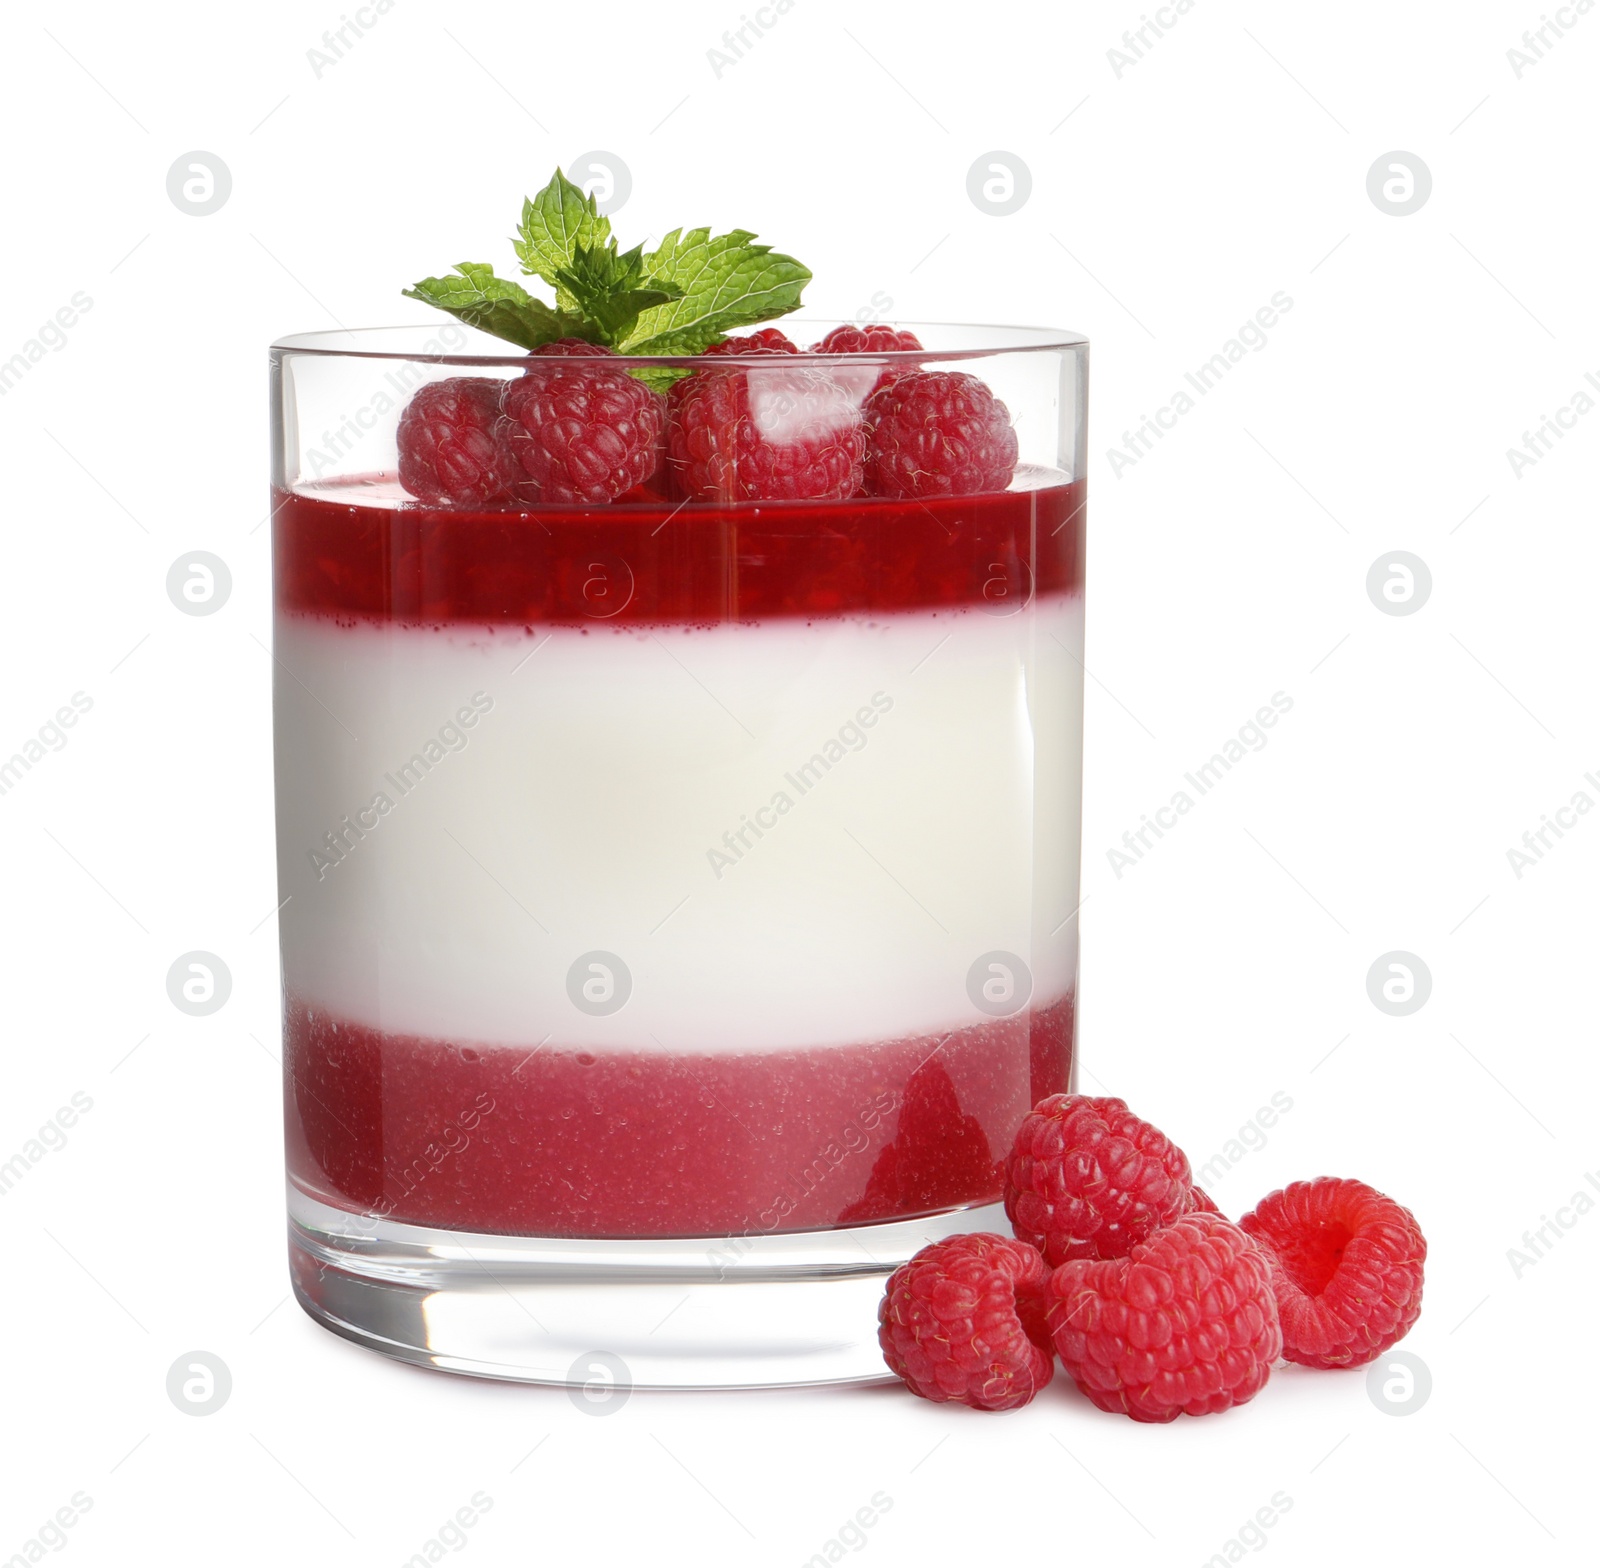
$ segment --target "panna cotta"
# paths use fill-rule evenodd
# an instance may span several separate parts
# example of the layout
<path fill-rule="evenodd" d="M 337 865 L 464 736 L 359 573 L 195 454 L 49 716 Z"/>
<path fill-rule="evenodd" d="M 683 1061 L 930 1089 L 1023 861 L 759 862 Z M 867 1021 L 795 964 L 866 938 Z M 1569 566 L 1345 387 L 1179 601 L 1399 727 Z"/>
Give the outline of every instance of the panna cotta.
<path fill-rule="evenodd" d="M 998 495 L 867 501 L 466 508 L 417 506 L 383 475 L 280 492 L 275 498 L 277 800 L 291 1178 L 322 1201 L 415 1224 L 535 1236 L 703 1236 L 823 1228 L 993 1201 L 1010 1136 L 1038 1097 L 1067 1087 L 1076 972 L 1083 625 L 1083 484 L 1024 468 Z"/>

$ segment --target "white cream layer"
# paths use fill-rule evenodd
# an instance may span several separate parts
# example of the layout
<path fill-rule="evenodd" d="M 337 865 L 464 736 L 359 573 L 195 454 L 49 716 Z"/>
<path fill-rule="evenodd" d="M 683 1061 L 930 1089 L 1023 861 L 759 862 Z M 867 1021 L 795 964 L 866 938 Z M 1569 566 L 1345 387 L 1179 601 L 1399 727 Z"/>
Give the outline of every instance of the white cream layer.
<path fill-rule="evenodd" d="M 939 1032 L 983 1020 L 967 989 L 974 961 L 997 950 L 1021 956 L 1032 969 L 1035 1006 L 1060 997 L 1074 984 L 1077 960 L 1083 615 L 1081 596 L 1055 596 L 1006 615 L 968 609 L 693 628 L 419 628 L 283 615 L 277 620 L 276 748 L 282 952 L 286 984 L 306 1001 L 378 1028 L 492 1044 L 738 1050 L 852 1043 Z M 631 983 L 625 1006 L 610 1012 L 605 973 L 584 966 L 569 991 L 574 962 L 595 951 L 621 957 Z"/>

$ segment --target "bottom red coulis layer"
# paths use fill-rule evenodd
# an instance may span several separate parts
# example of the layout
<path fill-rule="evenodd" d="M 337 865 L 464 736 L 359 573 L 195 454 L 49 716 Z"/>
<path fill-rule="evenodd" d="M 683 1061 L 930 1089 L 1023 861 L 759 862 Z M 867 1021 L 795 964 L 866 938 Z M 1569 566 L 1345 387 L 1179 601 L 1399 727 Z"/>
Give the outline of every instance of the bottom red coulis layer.
<path fill-rule="evenodd" d="M 286 1114 L 289 1173 L 313 1197 L 401 1222 L 478 1232 L 549 1237 L 739 1237 L 870 1223 L 998 1200 L 999 1165 L 1022 1118 L 1037 1100 L 1068 1086 L 1074 1029 L 1072 993 L 1044 1008 L 938 1035 L 852 1046 L 744 1054 L 603 1052 L 475 1046 L 383 1032 L 328 1015 L 289 996 L 286 1007 Z"/>

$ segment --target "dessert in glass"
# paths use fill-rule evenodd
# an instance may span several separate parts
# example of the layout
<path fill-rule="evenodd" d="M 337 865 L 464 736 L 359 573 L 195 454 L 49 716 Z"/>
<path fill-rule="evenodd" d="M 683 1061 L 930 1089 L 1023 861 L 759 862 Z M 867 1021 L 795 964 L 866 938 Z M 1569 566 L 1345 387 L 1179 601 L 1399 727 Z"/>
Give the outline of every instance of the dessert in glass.
<path fill-rule="evenodd" d="M 500 342 L 482 305 L 437 325 L 291 336 L 273 348 L 276 770 L 291 1267 L 299 1301 L 336 1333 L 419 1364 L 532 1382 L 587 1383 L 596 1365 L 636 1387 L 758 1386 L 884 1378 L 874 1313 L 886 1274 L 932 1238 L 1000 1224 L 999 1162 L 1034 1102 L 1071 1084 L 1077 954 L 1083 620 L 1085 341 L 1041 329 L 787 322 L 678 353 L 614 351 L 603 334 Z"/>

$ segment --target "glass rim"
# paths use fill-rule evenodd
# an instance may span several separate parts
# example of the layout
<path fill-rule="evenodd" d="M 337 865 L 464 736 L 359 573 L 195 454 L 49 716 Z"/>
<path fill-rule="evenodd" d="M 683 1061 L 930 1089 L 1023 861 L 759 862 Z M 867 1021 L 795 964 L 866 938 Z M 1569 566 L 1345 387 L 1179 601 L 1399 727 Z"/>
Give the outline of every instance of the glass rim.
<path fill-rule="evenodd" d="M 399 360 L 463 366 L 525 365 L 533 353 L 453 320 L 447 323 L 416 323 L 378 327 L 324 329 L 281 336 L 269 345 L 274 361 L 291 354 L 332 358 Z M 803 349 L 795 355 L 748 354 L 715 356 L 715 365 L 775 368 L 775 359 L 784 367 L 833 366 L 846 362 L 916 365 L 935 360 L 942 362 L 989 358 L 1004 354 L 1087 349 L 1088 336 L 1070 329 L 1010 325 L 905 321 L 892 324 L 898 329 L 933 335 L 950 331 L 984 335 L 986 340 L 977 346 L 835 353 Z M 708 363 L 704 356 L 618 354 L 614 359 L 623 366 L 701 369 Z M 421 346 L 452 326 L 495 348 L 484 351 L 424 351 Z M 838 327 L 838 320 L 781 316 L 767 326 Z M 389 346 L 397 339 L 417 339 L 420 347 Z"/>

